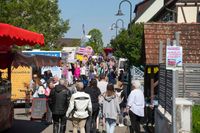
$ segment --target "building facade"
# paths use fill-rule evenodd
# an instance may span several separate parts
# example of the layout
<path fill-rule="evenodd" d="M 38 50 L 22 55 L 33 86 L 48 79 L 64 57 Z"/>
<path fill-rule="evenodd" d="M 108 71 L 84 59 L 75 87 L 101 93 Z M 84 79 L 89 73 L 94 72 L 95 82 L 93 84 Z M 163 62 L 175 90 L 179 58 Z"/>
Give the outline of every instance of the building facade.
<path fill-rule="evenodd" d="M 136 16 L 134 20 L 135 23 L 144 22 L 144 23 L 149 22 L 167 22 L 186 23 L 193 23 L 200 22 L 200 1 L 198 0 L 144 0 L 144 1 L 137 4 L 134 13 L 135 11 Z"/>

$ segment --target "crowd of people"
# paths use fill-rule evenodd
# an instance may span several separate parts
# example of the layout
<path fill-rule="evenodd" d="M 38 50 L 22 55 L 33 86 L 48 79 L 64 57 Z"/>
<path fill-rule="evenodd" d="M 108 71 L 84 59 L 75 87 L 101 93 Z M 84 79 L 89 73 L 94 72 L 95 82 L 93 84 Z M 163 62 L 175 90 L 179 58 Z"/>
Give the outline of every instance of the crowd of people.
<path fill-rule="evenodd" d="M 56 76 L 52 75 L 51 71 L 46 71 L 40 79 L 37 74 L 33 74 L 33 79 L 30 86 L 33 92 L 33 98 L 47 98 L 48 100 L 46 118 L 47 121 L 50 125 L 53 121 L 53 133 L 65 133 L 66 129 L 66 125 L 67 120 L 71 120 L 73 127 L 73 133 L 77 133 L 79 129 L 80 133 L 96 133 L 100 132 L 100 121 L 102 121 L 102 133 L 114 133 L 116 125 L 121 126 L 128 126 L 124 124 L 125 115 L 130 116 L 131 125 L 130 125 L 130 133 L 140 133 L 140 120 L 144 115 L 144 96 L 142 91 L 140 88 L 140 83 L 137 79 L 132 81 L 132 91 L 128 96 L 127 92 L 127 88 L 125 84 L 126 76 L 122 70 L 118 73 L 116 70 L 116 61 L 112 58 L 107 61 L 103 61 L 103 59 L 90 61 L 84 64 L 80 62 L 65 64 L 62 67 L 62 75 L 60 79 Z"/>

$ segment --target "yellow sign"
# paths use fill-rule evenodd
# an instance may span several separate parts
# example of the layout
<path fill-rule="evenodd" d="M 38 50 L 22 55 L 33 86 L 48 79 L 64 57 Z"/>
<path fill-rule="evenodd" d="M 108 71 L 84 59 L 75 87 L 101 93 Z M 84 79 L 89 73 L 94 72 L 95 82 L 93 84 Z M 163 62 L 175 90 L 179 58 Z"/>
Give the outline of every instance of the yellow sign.
<path fill-rule="evenodd" d="M 11 70 L 11 82 L 12 86 L 11 93 L 11 98 L 13 101 L 21 99 L 19 100 L 25 100 L 26 95 L 25 94 L 25 89 L 26 89 L 25 85 L 28 85 L 29 87 L 30 82 L 32 79 L 32 68 L 30 67 L 24 67 L 20 66 L 17 68 L 12 67 Z M 7 69 L 0 69 L 1 72 L 3 72 L 2 77 L 4 79 L 6 79 L 8 75 L 7 74 Z"/>
<path fill-rule="evenodd" d="M 29 85 L 32 78 L 32 69 L 31 67 L 27 68 L 29 67 L 23 67 L 19 66 L 18 68 L 12 68 L 11 79 L 12 86 L 11 97 L 12 100 L 25 99 L 26 95 L 25 96 L 25 92 L 24 90 L 26 89 L 25 86 L 27 84 Z"/>
<path fill-rule="evenodd" d="M 154 74 L 156 74 L 159 70 L 159 68 L 158 67 L 154 67 Z"/>
<path fill-rule="evenodd" d="M 149 75 L 150 73 L 151 75 L 151 67 L 148 67 L 147 71 Z"/>
<path fill-rule="evenodd" d="M 77 54 L 76 55 L 76 59 L 82 61 L 83 59 L 83 55 Z"/>
<path fill-rule="evenodd" d="M 88 61 L 88 57 L 86 55 L 76 54 L 76 58 L 77 60 L 87 62 Z"/>
<path fill-rule="evenodd" d="M 159 71 L 159 68 L 157 67 L 153 67 L 153 71 L 154 75 L 155 74 Z M 152 68 L 150 67 L 148 67 L 147 72 L 149 74 L 151 74 L 151 70 Z"/>

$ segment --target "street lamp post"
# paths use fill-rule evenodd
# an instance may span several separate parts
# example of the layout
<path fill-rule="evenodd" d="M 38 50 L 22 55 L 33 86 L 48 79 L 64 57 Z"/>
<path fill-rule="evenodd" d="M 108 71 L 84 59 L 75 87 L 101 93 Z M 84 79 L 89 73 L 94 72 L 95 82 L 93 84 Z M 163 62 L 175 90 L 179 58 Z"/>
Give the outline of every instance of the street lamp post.
<path fill-rule="evenodd" d="M 130 7 L 130 23 L 129 23 L 131 27 L 132 15 L 132 3 L 128 0 L 122 0 L 119 5 L 119 8 L 117 13 L 116 16 L 120 16 L 124 15 L 122 12 L 121 7 L 122 3 L 126 2 L 129 3 Z M 128 95 L 131 91 L 131 69 L 130 71 L 131 64 L 129 60 L 128 63 L 128 84 L 127 93 Z"/>
<path fill-rule="evenodd" d="M 119 28 L 118 26 L 118 22 L 121 21 L 122 27 L 123 30 L 124 28 L 124 21 L 121 19 L 117 19 L 116 22 L 116 27 Z"/>
<path fill-rule="evenodd" d="M 119 8 L 117 13 L 116 16 L 120 16 L 124 15 L 122 12 L 121 7 L 122 3 L 126 2 L 129 3 L 130 7 L 130 24 L 132 20 L 132 3 L 128 0 L 122 0 L 119 5 Z"/>
<path fill-rule="evenodd" d="M 122 24 L 122 28 L 124 28 L 124 21 L 121 19 L 117 19 L 115 23 L 112 24 L 110 29 L 113 30 L 114 30 L 115 27 L 116 31 L 116 37 L 118 33 L 117 29 L 119 28 L 118 23 L 120 20 Z"/>
<path fill-rule="evenodd" d="M 113 23 L 111 26 L 110 30 L 114 30 L 115 27 L 116 30 L 116 37 L 117 35 L 117 28 L 118 28 L 116 23 Z"/>

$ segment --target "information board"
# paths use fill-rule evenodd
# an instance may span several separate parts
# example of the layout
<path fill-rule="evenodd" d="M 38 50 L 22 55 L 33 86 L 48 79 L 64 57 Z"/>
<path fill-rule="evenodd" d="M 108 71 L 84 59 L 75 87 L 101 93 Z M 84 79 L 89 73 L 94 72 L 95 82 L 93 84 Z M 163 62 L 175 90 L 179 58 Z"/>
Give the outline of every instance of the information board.
<path fill-rule="evenodd" d="M 32 104 L 31 117 L 33 119 L 42 119 L 47 111 L 47 105 L 46 107 L 47 103 L 46 98 L 33 98 Z"/>
<path fill-rule="evenodd" d="M 183 57 L 182 47 L 180 46 L 167 46 L 166 49 L 166 66 L 169 67 L 181 67 L 183 62 L 182 56 Z"/>

